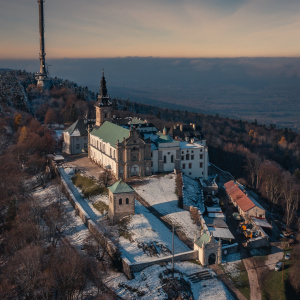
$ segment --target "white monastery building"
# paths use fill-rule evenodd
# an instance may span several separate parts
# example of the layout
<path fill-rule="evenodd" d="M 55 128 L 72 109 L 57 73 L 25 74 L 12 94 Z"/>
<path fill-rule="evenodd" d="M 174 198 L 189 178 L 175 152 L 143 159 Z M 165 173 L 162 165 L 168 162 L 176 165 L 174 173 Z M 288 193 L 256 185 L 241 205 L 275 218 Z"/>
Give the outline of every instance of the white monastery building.
<path fill-rule="evenodd" d="M 107 94 L 106 81 L 103 73 L 101 81 L 100 93 L 97 101 L 95 105 L 96 113 L 96 123 L 92 130 L 88 133 L 88 157 L 98 164 L 110 170 L 117 179 L 125 179 L 135 176 L 148 176 L 157 173 L 172 172 L 176 169 L 181 169 L 184 174 L 192 178 L 196 178 L 207 179 L 209 162 L 208 151 L 205 140 L 199 139 L 201 135 L 196 131 L 195 124 L 192 124 L 192 129 L 195 133 L 192 138 L 179 139 L 177 134 L 173 140 L 164 127 L 163 132 L 158 132 L 154 125 L 134 118 L 129 124 L 120 126 L 112 122 L 112 105 L 109 95 Z"/>

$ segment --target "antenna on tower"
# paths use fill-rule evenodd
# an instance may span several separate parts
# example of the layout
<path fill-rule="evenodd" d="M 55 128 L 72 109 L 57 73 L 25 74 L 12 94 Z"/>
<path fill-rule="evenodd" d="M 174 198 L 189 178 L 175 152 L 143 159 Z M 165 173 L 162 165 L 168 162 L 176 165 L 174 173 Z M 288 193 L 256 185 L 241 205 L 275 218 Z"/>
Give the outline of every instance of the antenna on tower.
<path fill-rule="evenodd" d="M 48 74 L 45 61 L 45 55 L 46 57 L 45 48 L 44 29 L 45 25 L 44 18 L 44 1 L 46 0 L 37 0 L 37 1 L 39 5 L 39 23 L 40 43 L 40 51 L 39 55 L 40 63 L 40 71 L 36 73 L 37 86 L 39 86 L 45 88 L 49 88 L 50 83 L 48 78 Z"/>

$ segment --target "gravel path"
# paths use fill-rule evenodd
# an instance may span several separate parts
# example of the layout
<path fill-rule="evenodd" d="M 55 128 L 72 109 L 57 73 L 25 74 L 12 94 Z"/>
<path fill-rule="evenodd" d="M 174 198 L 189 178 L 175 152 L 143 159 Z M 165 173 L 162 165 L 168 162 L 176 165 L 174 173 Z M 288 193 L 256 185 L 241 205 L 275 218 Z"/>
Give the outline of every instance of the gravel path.
<path fill-rule="evenodd" d="M 257 271 L 255 267 L 254 263 L 251 257 L 243 259 L 244 264 L 248 274 L 248 276 L 250 287 L 250 300 L 261 300 L 261 293 L 258 280 Z"/>

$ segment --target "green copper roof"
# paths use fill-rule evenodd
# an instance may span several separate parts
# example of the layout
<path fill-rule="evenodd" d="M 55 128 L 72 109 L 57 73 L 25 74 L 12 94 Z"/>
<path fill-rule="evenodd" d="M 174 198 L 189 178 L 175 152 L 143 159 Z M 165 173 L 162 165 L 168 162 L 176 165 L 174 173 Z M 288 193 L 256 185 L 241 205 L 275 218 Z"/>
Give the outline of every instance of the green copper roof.
<path fill-rule="evenodd" d="M 129 193 L 134 192 L 134 189 L 129 185 L 123 181 L 121 180 L 119 180 L 113 185 L 107 188 L 114 194 L 125 193 Z"/>
<path fill-rule="evenodd" d="M 170 136 L 166 135 L 160 135 L 158 139 L 157 140 L 158 143 L 169 143 L 173 142 L 173 140 Z"/>
<path fill-rule="evenodd" d="M 91 135 L 98 137 L 104 141 L 104 142 L 108 143 L 112 146 L 115 147 L 117 141 L 122 142 L 124 138 L 128 138 L 130 133 L 130 131 L 129 130 L 117 125 L 110 122 L 106 121 L 98 129 L 94 129 L 91 131 Z"/>
<path fill-rule="evenodd" d="M 201 237 L 196 240 L 195 243 L 196 244 L 201 247 L 204 245 L 202 244 L 208 244 L 210 239 L 210 235 L 206 233 L 205 233 L 201 235 Z"/>

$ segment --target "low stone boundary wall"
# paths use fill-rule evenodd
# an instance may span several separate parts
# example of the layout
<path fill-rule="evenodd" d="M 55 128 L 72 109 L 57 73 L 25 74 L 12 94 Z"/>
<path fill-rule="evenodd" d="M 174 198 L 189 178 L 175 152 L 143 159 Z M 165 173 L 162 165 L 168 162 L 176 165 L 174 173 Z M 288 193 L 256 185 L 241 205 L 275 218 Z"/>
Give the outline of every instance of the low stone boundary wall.
<path fill-rule="evenodd" d="M 263 247 L 269 247 L 270 245 L 269 240 L 267 236 L 262 236 L 260 237 L 256 237 L 258 238 L 251 239 L 247 241 L 246 246 L 251 249 L 253 249 Z"/>
<path fill-rule="evenodd" d="M 80 204 L 76 199 L 72 192 L 69 188 L 67 184 L 64 179 L 60 176 L 62 186 L 65 193 L 68 199 L 85 225 L 86 225 L 89 230 L 103 246 L 105 242 L 109 255 L 112 257 L 117 251 L 117 246 L 108 238 L 106 233 L 102 231 L 100 227 L 93 221 L 85 211 Z M 59 169 L 58 168 L 58 172 L 61 176 Z"/>
<path fill-rule="evenodd" d="M 89 230 L 95 237 L 99 242 L 102 245 L 106 244 L 105 245 L 110 256 L 111 257 L 118 251 L 117 247 L 106 235 L 93 220 L 88 220 L 88 228 Z"/>
<path fill-rule="evenodd" d="M 123 258 L 123 269 L 128 278 L 131 279 L 133 278 L 133 273 L 142 271 L 144 269 L 148 267 L 153 265 L 158 264 L 165 262 L 171 262 L 172 260 L 172 255 L 171 255 L 164 257 L 156 259 L 156 260 L 138 263 L 130 263 L 128 259 L 127 258 Z M 185 252 L 174 255 L 174 261 L 181 261 L 194 260 L 198 259 L 198 251 L 196 250 Z"/>
<path fill-rule="evenodd" d="M 239 247 L 237 243 L 233 243 L 235 244 L 224 246 L 222 248 L 222 256 L 224 256 L 238 252 Z"/>

